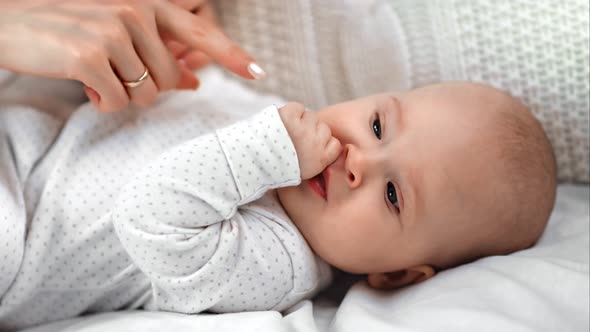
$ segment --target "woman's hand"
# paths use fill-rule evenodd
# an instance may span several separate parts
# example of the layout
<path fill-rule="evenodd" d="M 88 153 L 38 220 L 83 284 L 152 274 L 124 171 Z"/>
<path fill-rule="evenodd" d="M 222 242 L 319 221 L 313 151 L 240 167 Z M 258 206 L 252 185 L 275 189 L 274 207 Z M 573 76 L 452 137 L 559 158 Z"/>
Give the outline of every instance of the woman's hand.
<path fill-rule="evenodd" d="M 171 53 L 186 66 L 190 70 L 197 70 L 211 63 L 211 58 L 205 53 L 197 49 L 193 49 L 181 43 L 166 35 L 162 35 L 163 39 Z M 168 0 L 171 2 L 193 13 L 214 26 L 218 27 L 217 17 L 213 6 L 209 0 Z"/>
<path fill-rule="evenodd" d="M 230 70 L 245 78 L 256 78 L 250 73 L 252 57 L 240 47 L 227 38 L 220 29 L 206 20 L 166 0 L 32 0 L 0 1 L 0 66 L 18 72 L 47 77 L 73 79 L 85 83 L 88 96 L 102 112 L 122 109 L 130 102 L 140 105 L 147 105 L 153 102 L 158 92 L 178 88 L 195 88 L 199 82 L 186 67 L 179 64 L 160 37 L 161 33 L 193 49 L 201 51 Z M 134 88 L 125 88 L 120 81 L 136 81 L 148 67 L 150 75 L 143 84 Z"/>

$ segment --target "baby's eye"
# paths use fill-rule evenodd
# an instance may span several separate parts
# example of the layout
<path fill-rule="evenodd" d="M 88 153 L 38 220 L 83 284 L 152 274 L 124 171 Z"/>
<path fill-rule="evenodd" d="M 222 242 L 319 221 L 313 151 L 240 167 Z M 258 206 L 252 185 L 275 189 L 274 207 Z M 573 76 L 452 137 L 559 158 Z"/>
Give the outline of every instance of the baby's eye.
<path fill-rule="evenodd" d="M 395 187 L 392 183 L 393 182 L 388 182 L 386 191 L 387 199 L 397 208 L 399 208 L 398 200 Z"/>
<path fill-rule="evenodd" d="M 378 139 L 381 139 L 381 125 L 380 120 L 381 119 L 377 118 L 373 121 L 372 126 L 373 131 Z"/>

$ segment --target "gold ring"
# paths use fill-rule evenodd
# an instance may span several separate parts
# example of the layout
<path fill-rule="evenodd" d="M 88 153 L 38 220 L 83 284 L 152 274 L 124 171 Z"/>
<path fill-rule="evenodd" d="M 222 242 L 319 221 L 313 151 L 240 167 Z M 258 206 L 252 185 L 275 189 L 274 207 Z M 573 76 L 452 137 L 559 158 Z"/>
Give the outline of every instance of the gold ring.
<path fill-rule="evenodd" d="M 133 88 L 137 87 L 141 85 L 146 81 L 149 76 L 149 71 L 147 67 L 144 67 L 144 71 L 140 78 L 134 81 L 121 81 L 121 82 L 125 87 L 129 88 Z"/>

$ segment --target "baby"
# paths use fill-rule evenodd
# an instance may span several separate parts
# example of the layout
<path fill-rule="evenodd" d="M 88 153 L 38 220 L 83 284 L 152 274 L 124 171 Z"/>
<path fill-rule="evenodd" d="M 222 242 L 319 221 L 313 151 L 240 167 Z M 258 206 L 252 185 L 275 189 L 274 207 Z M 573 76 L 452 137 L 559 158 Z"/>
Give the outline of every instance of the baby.
<path fill-rule="evenodd" d="M 280 111 L 300 157 L 303 183 L 298 186 L 278 188 L 278 195 L 283 206 L 316 254 L 335 267 L 355 273 L 367 273 L 369 285 L 377 288 L 390 289 L 425 280 L 438 271 L 490 255 L 503 255 L 532 246 L 542 233 L 554 204 L 556 185 L 556 166 L 550 145 L 540 125 L 521 103 L 504 93 L 487 86 L 469 83 L 443 83 L 403 93 L 377 95 L 327 107 L 313 116 L 307 136 L 298 135 L 299 127 L 305 127 L 288 116 L 312 117 L 293 104 Z M 340 144 L 342 148 L 335 161 L 320 173 L 320 167 L 306 173 L 306 164 L 322 156 L 321 151 L 305 155 L 314 143 L 324 148 L 324 159 Z M 330 131 L 333 137 L 325 143 Z M 324 138 L 312 143 L 314 137 Z"/>
<path fill-rule="evenodd" d="M 207 98 L 206 87 L 219 88 L 208 82 L 201 99 L 185 93 L 163 100 L 150 110 L 99 115 L 90 106 L 82 107 L 63 125 L 30 110 L 0 111 L 0 205 L 0 243 L 5 243 L 0 255 L 0 329 L 22 327 L 90 312 L 140 308 L 191 313 L 206 311 L 283 310 L 326 286 L 331 276 L 329 265 L 353 273 L 367 274 L 370 286 L 386 290 L 426 280 L 438 271 L 485 256 L 506 254 L 532 246 L 541 235 L 553 206 L 556 188 L 555 165 L 551 147 L 541 127 L 523 105 L 506 94 L 489 87 L 468 83 L 444 83 L 401 93 L 376 95 L 309 112 L 297 103 L 269 107 L 248 119 L 236 106 L 273 101 L 271 97 L 255 98 L 237 83 L 223 89 L 234 98 L 217 101 Z M 22 123 L 34 124 L 25 132 Z"/>

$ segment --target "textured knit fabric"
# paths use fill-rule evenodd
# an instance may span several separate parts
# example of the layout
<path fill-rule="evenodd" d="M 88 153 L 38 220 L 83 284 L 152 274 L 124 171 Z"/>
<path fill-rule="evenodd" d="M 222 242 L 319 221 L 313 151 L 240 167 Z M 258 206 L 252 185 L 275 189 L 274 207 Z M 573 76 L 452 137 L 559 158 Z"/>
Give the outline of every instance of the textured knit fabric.
<path fill-rule="evenodd" d="M 282 1 L 250 0 L 219 0 L 221 19 L 229 34 L 247 48 L 271 74 L 267 80 L 256 85 L 258 89 L 279 94 L 291 100 L 304 102 L 311 107 L 319 107 L 371 93 L 412 88 L 447 80 L 466 80 L 486 83 L 507 91 L 527 104 L 543 125 L 556 152 L 559 180 L 586 182 L 590 180 L 590 147 L 589 6 L 588 0 L 515 0 L 492 1 L 484 0 L 328 0 L 324 1 L 304 0 Z"/>
<path fill-rule="evenodd" d="M 300 183 L 298 161 L 292 144 L 274 105 L 251 117 L 264 106 L 282 102 L 275 98 L 254 93 L 235 82 L 229 82 L 214 68 L 201 75 L 204 85 L 201 91 L 170 93 L 152 108 L 101 115 L 89 104 L 82 106 L 65 123 L 30 108 L 9 106 L 0 109 L 0 268 L 0 330 L 16 328 L 91 312 L 144 307 L 148 309 L 193 313 L 202 311 L 227 312 L 246 310 L 284 309 L 313 294 L 329 280 L 330 268 L 315 256 L 281 207 L 272 188 Z"/>
<path fill-rule="evenodd" d="M 392 8 L 382 1 L 334 0 L 309 0 L 279 1 L 251 0 L 221 0 L 213 2 L 219 6 L 220 20 L 229 34 L 254 55 L 269 75 L 265 80 L 251 84 L 254 88 L 278 94 L 289 100 L 299 101 L 311 108 L 316 108 L 386 90 L 402 90 L 410 87 L 407 59 L 398 52 L 404 48 L 403 30 Z"/>

